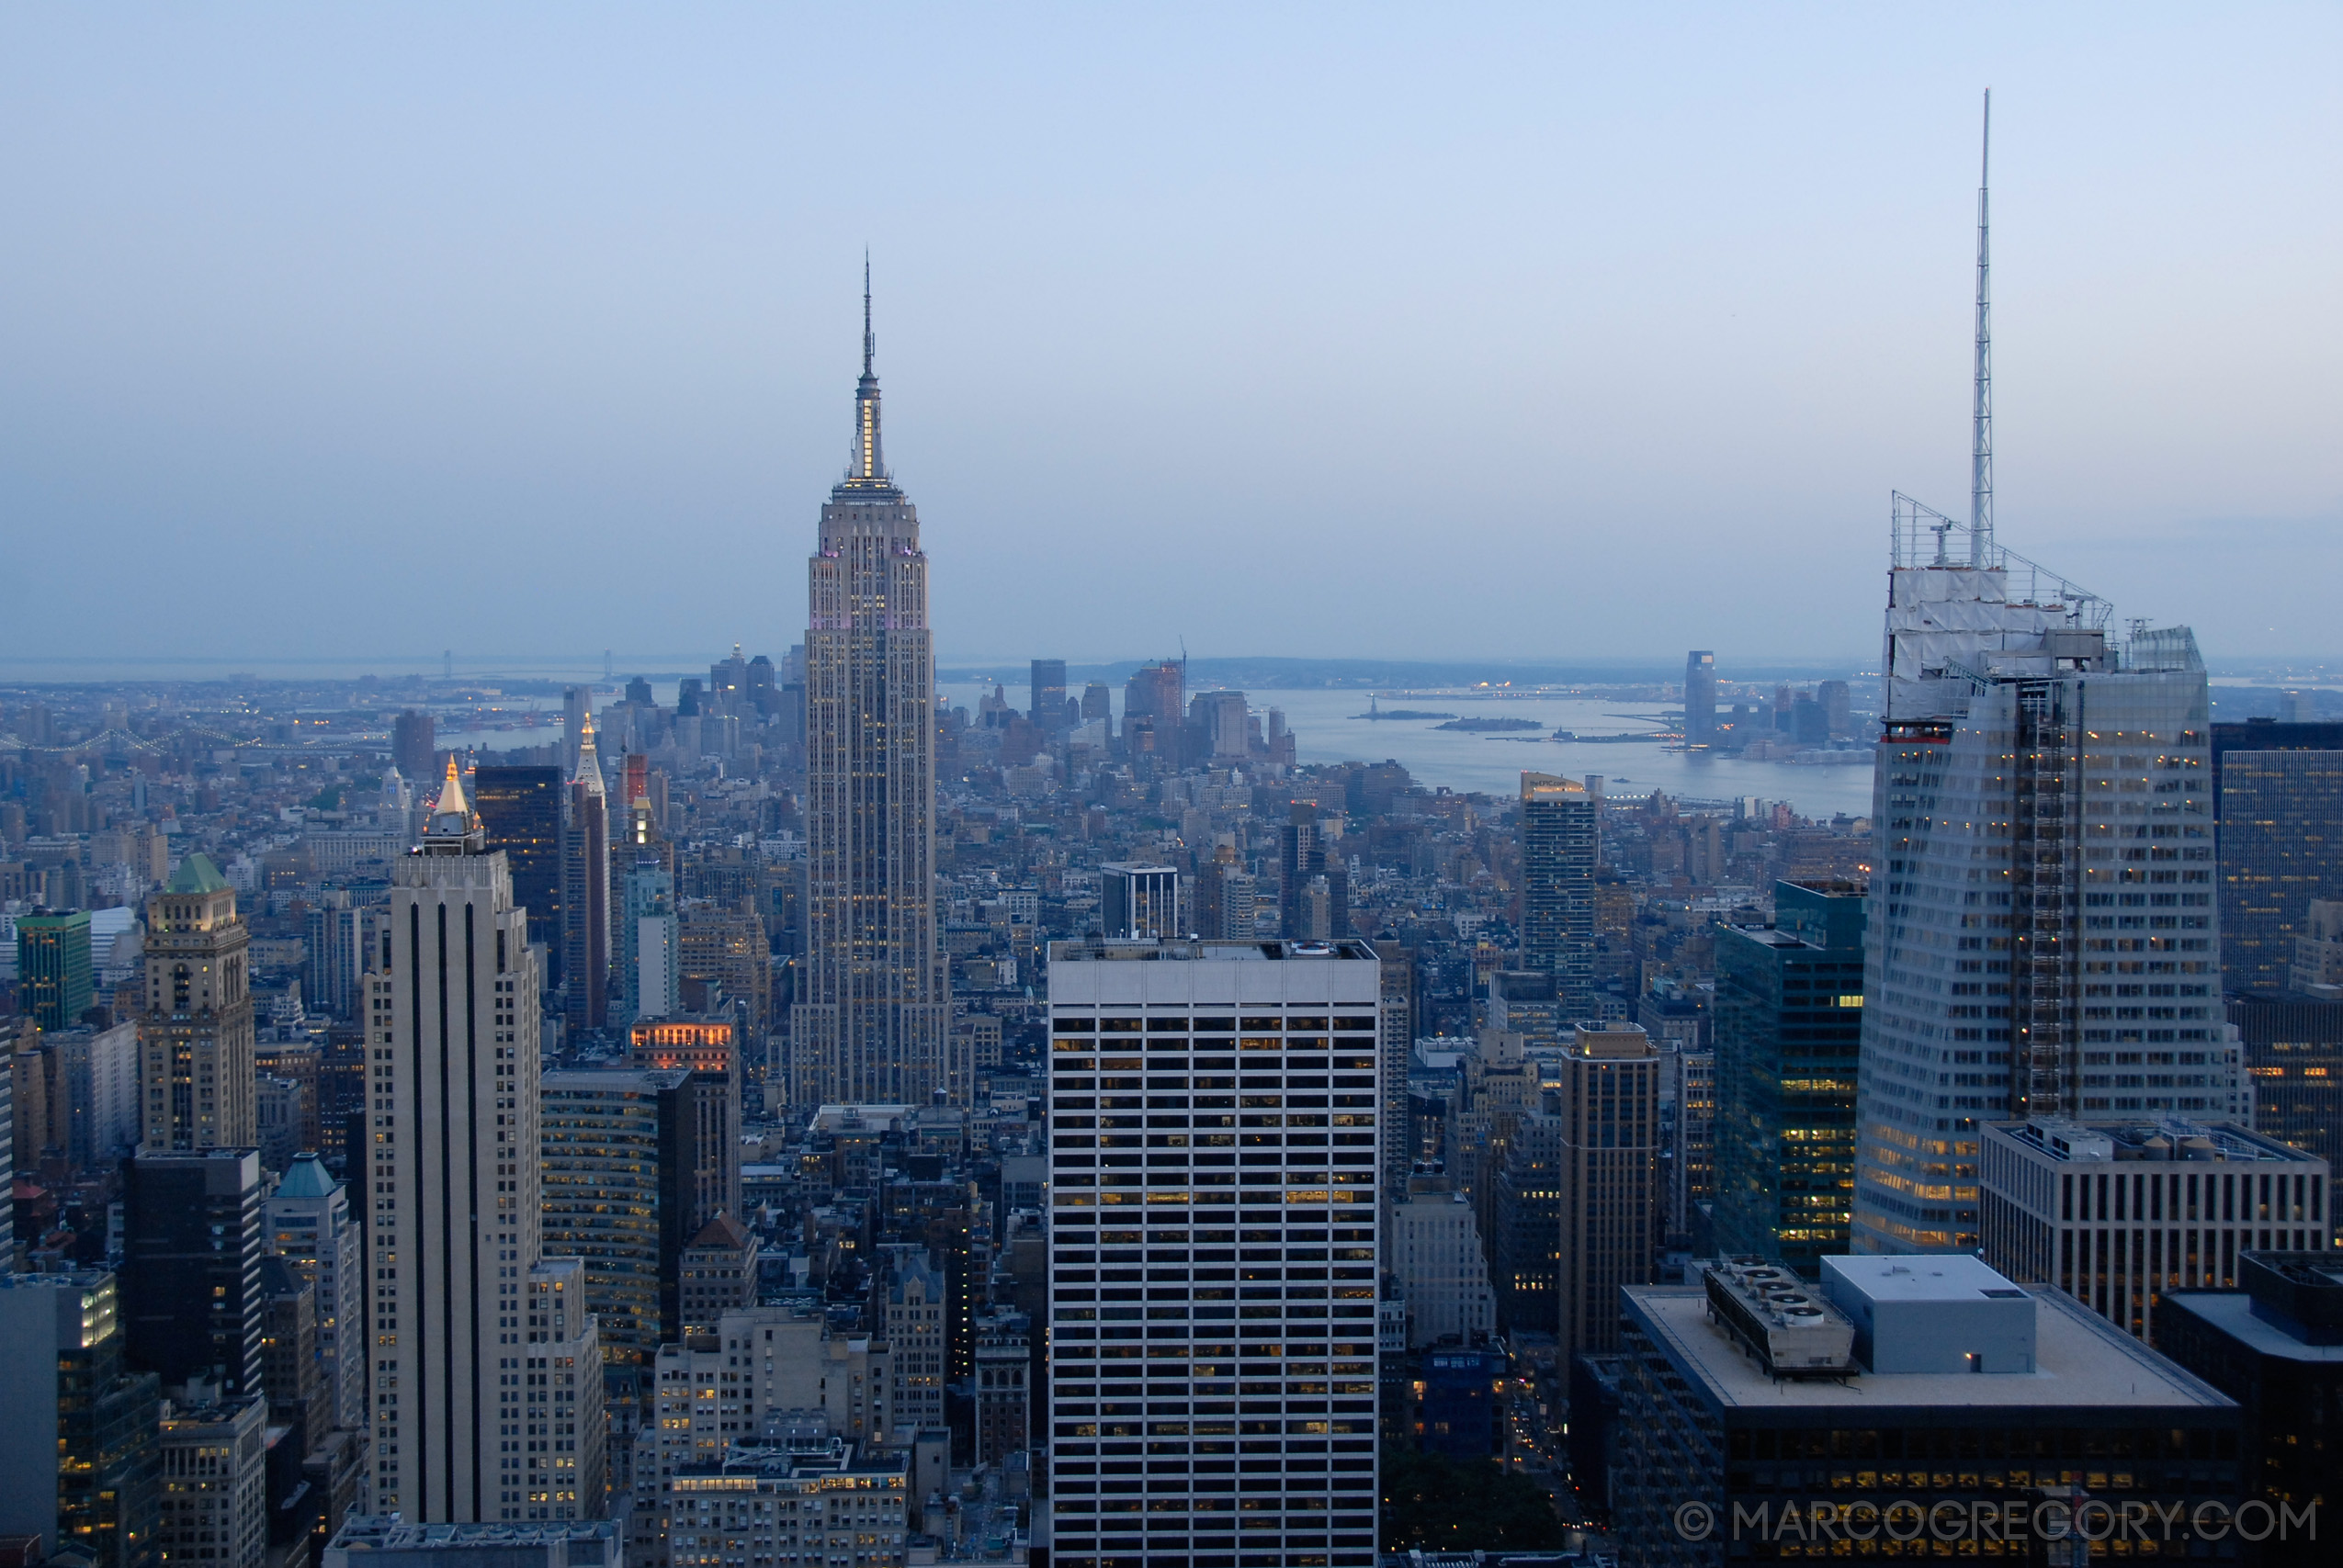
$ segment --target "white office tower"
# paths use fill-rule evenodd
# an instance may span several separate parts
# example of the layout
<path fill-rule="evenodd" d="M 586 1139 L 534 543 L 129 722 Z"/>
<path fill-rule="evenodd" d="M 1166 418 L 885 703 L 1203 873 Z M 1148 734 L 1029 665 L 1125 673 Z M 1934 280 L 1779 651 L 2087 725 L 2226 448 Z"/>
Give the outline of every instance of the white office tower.
<path fill-rule="evenodd" d="M 1379 959 L 1367 943 L 1156 941 L 1056 942 L 1051 949 L 1051 1465 L 1056 1561 L 1080 1568 L 1139 1558 L 1220 1568 L 1247 1564 L 1371 1565 L 1375 1561 L 1377 1227 L 1375 1211 Z"/>
<path fill-rule="evenodd" d="M 582 1262 L 540 1259 L 538 976 L 504 852 L 489 852 L 452 763 L 420 843 L 396 864 L 384 952 L 368 977 L 368 1201 L 376 1507 L 416 1523 L 599 1517 L 604 1506 L 602 1373 L 595 1322 L 586 1309 Z"/>

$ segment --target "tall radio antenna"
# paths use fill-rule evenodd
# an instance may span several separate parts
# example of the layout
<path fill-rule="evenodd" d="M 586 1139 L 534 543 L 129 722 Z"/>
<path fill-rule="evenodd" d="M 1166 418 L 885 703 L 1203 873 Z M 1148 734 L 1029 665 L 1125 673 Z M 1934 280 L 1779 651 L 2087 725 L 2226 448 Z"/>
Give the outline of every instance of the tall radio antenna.
<path fill-rule="evenodd" d="M 1972 506 L 1970 525 L 1972 565 L 1987 565 L 1993 528 L 1992 419 L 1989 291 L 1989 202 L 1990 89 L 1984 95 L 1984 123 L 1978 208 L 1974 383 Z"/>

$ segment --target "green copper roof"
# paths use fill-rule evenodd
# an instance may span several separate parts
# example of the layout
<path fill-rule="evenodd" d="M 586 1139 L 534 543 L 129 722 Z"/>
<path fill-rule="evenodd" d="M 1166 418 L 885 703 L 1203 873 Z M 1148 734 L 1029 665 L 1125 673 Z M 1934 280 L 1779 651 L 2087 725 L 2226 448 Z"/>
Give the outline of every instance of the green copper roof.
<path fill-rule="evenodd" d="M 276 1197 L 310 1199 L 330 1197 L 339 1187 L 316 1155 L 304 1153 L 291 1162 L 276 1193 Z"/>
<path fill-rule="evenodd" d="M 168 883 L 166 890 L 171 893 L 188 894 L 208 894 L 229 890 L 230 885 L 209 856 L 199 852 L 187 855 Z"/>

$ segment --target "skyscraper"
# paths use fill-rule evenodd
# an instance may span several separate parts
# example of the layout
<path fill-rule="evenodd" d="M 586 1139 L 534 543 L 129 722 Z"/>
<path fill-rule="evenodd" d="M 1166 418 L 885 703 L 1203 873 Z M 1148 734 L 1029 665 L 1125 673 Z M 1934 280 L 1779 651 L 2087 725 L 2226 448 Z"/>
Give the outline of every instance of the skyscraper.
<path fill-rule="evenodd" d="M 2212 754 L 2218 842 L 2224 991 L 2271 1000 L 2287 991 L 2296 936 L 2312 901 L 2343 899 L 2343 724 L 2251 721 L 2213 726 Z"/>
<path fill-rule="evenodd" d="M 552 766 L 482 767 L 475 769 L 471 795 L 492 850 L 505 852 L 511 871 L 515 901 L 526 910 L 530 942 L 543 945 L 557 967 L 562 951 L 562 808 L 566 793 L 563 772 Z"/>
<path fill-rule="evenodd" d="M 562 945 L 567 1024 L 572 1033 L 606 1026 L 610 959 L 610 838 L 607 802 L 589 712 L 583 718 L 578 761 L 570 778 L 567 818 L 562 829 Z"/>
<path fill-rule="evenodd" d="M 395 865 L 387 954 L 370 978 L 369 1214 L 367 1235 L 374 1287 L 372 1354 L 382 1395 L 374 1415 L 377 1506 L 418 1523 L 594 1517 L 602 1506 L 601 1356 L 579 1261 L 540 1258 L 539 1048 L 535 964 L 504 854 L 489 851 L 452 761 L 418 851 Z M 521 1389 L 576 1396 L 558 1419 L 551 1404 L 524 1416 Z"/>
<path fill-rule="evenodd" d="M 1579 1023 L 1562 1061 L 1561 1145 L 1557 1183 L 1562 1232 L 1557 1270 L 1557 1334 L 1560 1356 L 1617 1348 L 1622 1288 L 1651 1282 L 1658 1247 L 1660 1056 L 1639 1024 Z"/>
<path fill-rule="evenodd" d="M 145 1013 L 141 1022 L 143 1146 L 151 1150 L 199 1150 L 257 1144 L 254 1009 L 249 988 L 249 930 L 238 914 L 234 892 L 207 855 L 188 854 L 164 891 L 149 900 L 144 958 L 146 985 Z"/>
<path fill-rule="evenodd" d="M 1599 797 L 1580 781 L 1528 772 L 1522 775 L 1522 968 L 1554 976 L 1561 1018 L 1571 1021 L 1593 1012 L 1594 888 L 1599 846 Z"/>
<path fill-rule="evenodd" d="M 1286 940 L 1335 940 L 1351 935 L 1347 866 L 1338 852 L 1331 852 L 1315 805 L 1298 802 L 1289 807 L 1288 820 L 1280 830 L 1280 935 Z"/>
<path fill-rule="evenodd" d="M 1057 659 L 1036 659 L 1031 661 L 1031 704 L 1028 717 L 1046 735 L 1065 728 L 1067 724 L 1067 680 L 1065 660 Z"/>
<path fill-rule="evenodd" d="M 1972 508 L 1966 524 L 1896 495 L 1885 641 L 1885 732 L 1876 761 L 1873 819 L 1878 839 L 1868 910 L 1853 1244 L 1858 1251 L 1952 1251 L 1980 1246 L 1979 1122 L 2049 1115 L 2091 1120 L 2173 1111 L 2243 1115 L 2235 1063 L 2222 1043 L 2207 673 L 2188 628 L 2136 629 L 2126 649 L 2109 638 L 2110 604 L 1999 546 L 1993 534 L 1986 198 L 1980 184 Z"/>
<path fill-rule="evenodd" d="M 1108 863 L 1100 868 L 1102 916 L 1104 933 L 1111 939 L 1150 939 L 1184 935 L 1179 874 L 1174 867 L 1128 863 Z"/>
<path fill-rule="evenodd" d="M 1716 687 L 1714 652 L 1707 650 L 1693 650 L 1688 654 L 1684 688 L 1684 738 L 1687 747 L 1705 747 L 1715 742 Z"/>
<path fill-rule="evenodd" d="M 56 1556 L 69 1547 L 87 1553 L 96 1568 L 152 1568 L 160 1525 L 157 1439 L 160 1392 L 156 1375 L 128 1371 L 114 1275 L 101 1270 L 49 1274 L 0 1274 L 0 1388 L 7 1418 L 0 1423 L 0 1535 L 38 1535 L 41 1556 Z"/>
<path fill-rule="evenodd" d="M 263 1326 L 261 1170 L 257 1150 L 214 1148 L 193 1152 L 147 1148 L 138 1154 L 126 1171 L 122 1314 L 131 1363 L 159 1375 L 166 1391 L 203 1379 L 231 1400 L 261 1393 Z"/>
<path fill-rule="evenodd" d="M 1377 1229 L 1375 1213 L 1378 960 L 1355 938 L 1321 948 L 1249 942 L 1053 943 L 1050 964 L 1052 1179 L 1051 1462 L 1056 1562 L 1090 1568 L 1134 1554 L 1213 1568 L 1246 1563 L 1365 1568 L 1375 1561 Z M 1147 1438 L 1151 1488 L 1143 1512 L 1126 1507 L 1116 1457 Z M 1116 1283 L 1144 1262 L 1155 1279 L 1144 1305 Z M 1260 1484 L 1239 1495 L 1222 1486 L 1240 1467 Z"/>
<path fill-rule="evenodd" d="M 562 761 L 565 773 L 574 774 L 578 766 L 579 756 L 594 728 L 593 722 L 594 688 L 591 685 L 578 685 L 564 688 L 564 730 Z M 427 773 L 412 776 L 422 778 L 432 776 Z"/>
<path fill-rule="evenodd" d="M 93 1001 L 91 917 L 87 910 L 59 911 L 43 910 L 17 918 L 18 975 L 25 1011 L 43 1031 L 60 1031 L 76 1026 Z"/>
<path fill-rule="evenodd" d="M 364 1281 L 360 1230 L 345 1185 L 335 1180 L 314 1153 L 297 1157 L 276 1191 L 263 1205 L 264 1247 L 315 1289 L 316 1343 L 334 1426 L 357 1432 L 366 1429 L 367 1355 Z"/>
<path fill-rule="evenodd" d="M 934 911 L 934 674 L 928 620 L 927 568 L 914 508 L 884 467 L 866 277 L 863 374 L 857 385 L 855 434 L 848 472 L 821 510 L 818 549 L 809 564 L 806 963 L 801 999 L 792 1010 L 791 1047 L 801 1072 L 798 1092 L 827 1100 L 924 1102 L 943 1082 L 949 1006 L 946 970 Z"/>
<path fill-rule="evenodd" d="M 1854 1174 L 1856 1072 L 1862 1014 L 1864 891 L 1852 884 L 1776 884 L 1774 921 L 1763 926 L 1724 926 L 1717 931 L 1715 1076 L 1715 1234 L 1720 1252 L 1765 1257 L 1817 1279 L 1822 1256 L 1847 1252 Z"/>
<path fill-rule="evenodd" d="M 420 784 L 436 776 L 435 721 L 430 714 L 408 710 L 393 717 L 391 732 L 391 759 L 396 771 L 411 783 Z"/>

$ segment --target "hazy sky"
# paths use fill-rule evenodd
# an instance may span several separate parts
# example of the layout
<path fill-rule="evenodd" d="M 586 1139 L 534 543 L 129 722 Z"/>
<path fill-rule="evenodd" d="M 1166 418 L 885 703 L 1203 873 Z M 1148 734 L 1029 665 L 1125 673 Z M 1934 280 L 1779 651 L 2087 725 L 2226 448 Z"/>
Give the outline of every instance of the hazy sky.
<path fill-rule="evenodd" d="M 1205 653 L 1550 658 L 1717 648 L 1722 658 L 1874 653 L 1890 488 L 1964 514 L 1978 90 L 1994 87 L 1999 515 L 2005 542 L 2115 600 L 2120 615 L 2193 622 L 2213 659 L 2343 650 L 2333 615 L 2343 554 L 2343 11 L 2334 6 L 16 6 L 0 23 L 0 654 L 383 655 L 777 650 L 800 637 L 817 509 L 847 456 L 863 245 L 873 249 L 889 458 L 922 514 L 945 660 Z"/>

